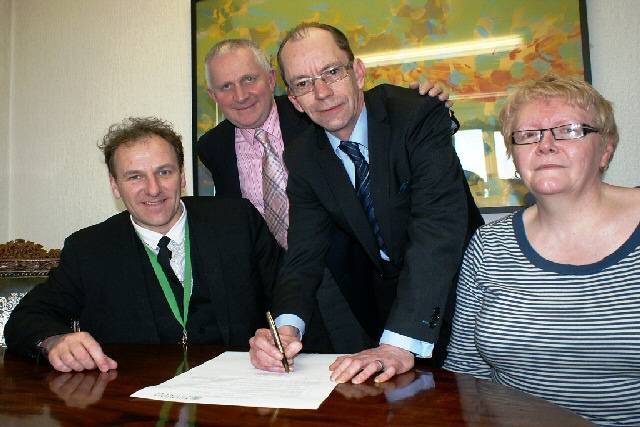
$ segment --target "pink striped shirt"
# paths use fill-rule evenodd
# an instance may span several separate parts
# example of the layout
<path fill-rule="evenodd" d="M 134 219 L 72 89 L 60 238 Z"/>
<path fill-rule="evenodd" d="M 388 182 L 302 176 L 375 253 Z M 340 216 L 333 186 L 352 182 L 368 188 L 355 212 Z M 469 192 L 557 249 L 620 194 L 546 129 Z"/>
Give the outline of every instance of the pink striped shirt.
<path fill-rule="evenodd" d="M 262 184 L 262 168 L 263 148 L 261 144 L 255 140 L 255 133 L 257 129 L 244 129 L 236 128 L 235 133 L 235 149 L 236 153 L 240 187 L 242 196 L 250 201 L 263 216 L 264 214 L 264 204 Z M 274 102 L 270 113 L 261 128 L 267 132 L 269 139 L 280 159 L 282 160 L 284 145 L 281 133 L 278 113 L 275 102 Z"/>

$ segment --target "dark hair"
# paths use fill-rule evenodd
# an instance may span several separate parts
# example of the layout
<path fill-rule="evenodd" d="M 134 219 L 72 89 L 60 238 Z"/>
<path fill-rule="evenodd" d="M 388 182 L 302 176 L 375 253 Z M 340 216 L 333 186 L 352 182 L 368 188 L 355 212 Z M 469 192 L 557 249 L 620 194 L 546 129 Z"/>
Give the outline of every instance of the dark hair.
<path fill-rule="evenodd" d="M 105 161 L 111 176 L 115 177 L 114 152 L 121 146 L 136 142 L 143 138 L 155 135 L 167 141 L 172 147 L 175 152 L 180 170 L 183 170 L 184 159 L 184 155 L 181 136 L 176 133 L 169 122 L 155 117 L 129 117 L 120 122 L 110 126 L 107 133 L 98 144 L 98 148 L 104 153 Z"/>
<path fill-rule="evenodd" d="M 309 29 L 315 28 L 329 32 L 332 36 L 338 48 L 346 53 L 348 58 L 349 62 L 353 62 L 354 58 L 354 54 L 344 33 L 335 27 L 317 22 L 304 22 L 289 30 L 280 44 L 277 54 L 277 58 L 278 64 L 283 81 L 287 84 L 288 83 L 285 77 L 285 72 L 281 58 L 281 53 L 286 43 L 292 40 L 295 41 L 303 39 L 308 36 Z"/>

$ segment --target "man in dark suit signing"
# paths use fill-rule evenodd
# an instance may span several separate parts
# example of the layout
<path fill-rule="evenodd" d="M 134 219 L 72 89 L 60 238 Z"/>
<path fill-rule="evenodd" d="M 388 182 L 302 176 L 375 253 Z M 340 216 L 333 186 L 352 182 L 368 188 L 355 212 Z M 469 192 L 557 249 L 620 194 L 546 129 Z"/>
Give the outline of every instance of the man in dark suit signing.
<path fill-rule="evenodd" d="M 285 162 L 289 170 L 288 193 L 290 204 L 289 247 L 274 296 L 274 314 L 287 317 L 287 323 L 280 322 L 279 329 L 286 344 L 286 356 L 291 360 L 300 349 L 299 334 L 309 317 L 310 301 L 320 280 L 321 260 L 328 250 L 331 230 L 337 228 L 348 234 L 366 256 L 370 266 L 369 287 L 354 290 L 350 296 L 352 306 L 363 306 L 358 312 L 369 316 L 369 331 L 380 339 L 377 347 L 339 358 L 330 366 L 332 379 L 341 382 L 352 381 L 358 384 L 377 372 L 376 381 L 384 381 L 413 367 L 415 357 L 432 357 L 435 345 L 444 345 L 438 339 L 466 239 L 483 222 L 468 190 L 460 164 L 451 141 L 452 122 L 443 102 L 427 97 L 421 97 L 412 91 L 385 84 L 363 93 L 365 69 L 362 62 L 355 58 L 343 33 L 331 26 L 320 24 L 302 24 L 289 32 L 281 44 L 277 57 L 293 105 L 316 123 L 300 136 L 300 141 L 285 152 Z M 260 329 L 251 341 L 251 361 L 258 368 L 282 371 L 281 357 L 266 329 Z"/>
<path fill-rule="evenodd" d="M 181 139 L 166 122 L 153 118 L 131 118 L 110 128 L 101 145 L 109 171 L 109 180 L 114 196 L 123 201 L 128 211 L 115 215 L 101 223 L 76 232 L 66 239 L 58 268 L 52 271 L 47 281 L 27 294 L 13 312 L 5 328 L 6 342 L 9 350 L 34 356 L 44 351 L 55 370 L 78 371 L 97 368 L 103 371 L 116 368 L 118 363 L 103 353 L 100 343 L 213 343 L 244 346 L 257 327 L 265 325 L 264 313 L 268 306 L 282 251 L 273 238 L 262 218 L 247 201 L 179 197 L 185 185 L 184 158 Z"/>

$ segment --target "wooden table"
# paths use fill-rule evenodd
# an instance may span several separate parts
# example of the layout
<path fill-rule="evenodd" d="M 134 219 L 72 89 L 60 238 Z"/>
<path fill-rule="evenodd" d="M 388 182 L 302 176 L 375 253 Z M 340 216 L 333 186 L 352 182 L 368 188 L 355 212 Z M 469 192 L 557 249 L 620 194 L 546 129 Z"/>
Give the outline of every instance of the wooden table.
<path fill-rule="evenodd" d="M 0 363 L 0 426 L 49 426 L 119 425 L 138 426 L 148 425 L 285 426 L 314 426 L 321 425 L 344 426 L 551 426 L 587 426 L 591 424 L 569 411 L 519 391 L 465 375 L 451 373 L 443 370 L 419 368 L 380 386 L 369 383 L 362 385 L 339 385 L 318 410 L 263 409 L 230 406 L 186 404 L 130 398 L 130 394 L 146 386 L 154 385 L 173 377 L 184 356 L 180 346 L 161 346 L 123 345 L 105 347 L 106 352 L 119 362 L 118 370 L 102 374 L 94 371 L 83 373 L 60 373 L 52 370 L 48 363 L 38 363 L 8 353 L 4 355 L 4 363 Z M 190 346 L 188 352 L 188 361 L 191 367 L 202 363 L 223 351 L 219 346 Z"/>

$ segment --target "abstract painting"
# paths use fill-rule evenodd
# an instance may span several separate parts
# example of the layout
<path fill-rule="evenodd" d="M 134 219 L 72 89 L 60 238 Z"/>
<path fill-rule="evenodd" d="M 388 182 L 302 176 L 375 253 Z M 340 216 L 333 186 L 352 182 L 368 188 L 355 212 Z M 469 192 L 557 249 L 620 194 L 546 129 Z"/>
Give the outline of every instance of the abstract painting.
<path fill-rule="evenodd" d="M 204 57 L 213 44 L 225 38 L 251 38 L 269 55 L 273 57 L 285 32 L 302 21 L 318 21 L 336 26 L 346 34 L 357 57 L 362 59 L 367 68 L 366 87 L 387 83 L 405 86 L 414 81 L 427 79 L 446 88 L 454 101 L 453 108 L 462 128 L 454 137 L 454 143 L 476 202 L 483 211 L 510 210 L 523 205 L 527 189 L 516 177 L 512 162 L 507 157 L 497 118 L 509 90 L 520 83 L 551 73 L 589 79 L 588 40 L 584 0 L 352 0 L 200 0 L 192 3 L 194 119 L 194 138 L 198 137 L 223 119 L 215 103 L 208 98 L 204 73 Z M 213 194 L 213 184 L 207 170 L 194 158 L 194 184 L 197 194 Z M 275 92 L 286 93 L 281 80 Z"/>

